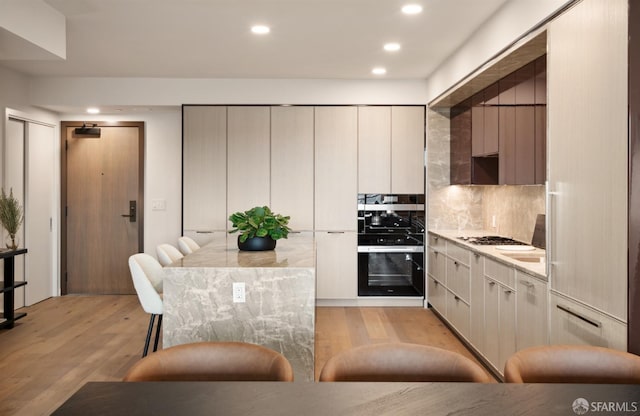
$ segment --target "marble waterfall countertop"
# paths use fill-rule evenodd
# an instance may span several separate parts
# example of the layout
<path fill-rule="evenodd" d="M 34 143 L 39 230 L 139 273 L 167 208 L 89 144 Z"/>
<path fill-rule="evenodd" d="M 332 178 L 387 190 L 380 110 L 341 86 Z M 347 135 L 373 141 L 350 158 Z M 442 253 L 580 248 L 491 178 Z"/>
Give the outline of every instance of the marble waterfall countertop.
<path fill-rule="evenodd" d="M 520 252 L 511 252 L 500 250 L 495 246 L 487 245 L 474 245 L 459 239 L 459 237 L 475 237 L 491 235 L 496 235 L 495 232 L 480 230 L 469 230 L 465 231 L 453 230 L 429 230 L 429 233 L 435 235 L 442 237 L 453 243 L 511 266 L 526 273 L 532 274 L 542 280 L 547 281 L 546 264 L 546 254 L 545 250 L 537 248 L 533 250 Z M 513 257 L 533 257 L 540 261 L 532 262 L 527 262 L 518 260 Z"/>
<path fill-rule="evenodd" d="M 165 268 L 163 325 L 163 347 L 201 341 L 243 341 L 265 346 L 283 354 L 293 365 L 295 381 L 314 381 L 315 267 L 315 243 L 312 237 L 293 234 L 287 239 L 278 240 L 275 250 L 258 252 L 244 252 L 237 249 L 237 235 L 233 234 L 225 241 L 210 243 Z M 233 294 L 234 283 L 244 283 L 245 302 L 234 301 Z"/>
<path fill-rule="evenodd" d="M 209 243 L 193 253 L 170 265 L 171 268 L 223 267 L 227 268 L 245 267 L 272 268 L 315 268 L 315 240 L 309 235 L 303 233 L 299 234 L 289 234 L 289 238 L 277 240 L 275 250 L 267 251 L 240 251 L 237 247 L 237 234 L 230 234 L 226 240 Z"/>

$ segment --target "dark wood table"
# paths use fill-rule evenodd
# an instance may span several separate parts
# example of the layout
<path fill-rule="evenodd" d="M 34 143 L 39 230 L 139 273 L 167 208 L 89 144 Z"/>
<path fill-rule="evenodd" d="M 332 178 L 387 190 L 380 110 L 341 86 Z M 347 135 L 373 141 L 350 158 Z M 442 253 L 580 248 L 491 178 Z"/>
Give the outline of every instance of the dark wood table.
<path fill-rule="evenodd" d="M 514 384 L 436 383 L 325 383 L 303 382 L 288 383 L 268 382 L 158 382 L 136 383 L 114 382 L 89 382 L 70 398 L 52 415 L 125 415 L 129 416 L 142 415 L 257 415 L 261 416 L 276 415 L 306 416 L 311 415 L 354 415 L 371 416 L 394 415 L 574 415 L 573 405 L 579 399 L 587 400 L 588 414 L 625 415 L 640 415 L 640 385 Z"/>

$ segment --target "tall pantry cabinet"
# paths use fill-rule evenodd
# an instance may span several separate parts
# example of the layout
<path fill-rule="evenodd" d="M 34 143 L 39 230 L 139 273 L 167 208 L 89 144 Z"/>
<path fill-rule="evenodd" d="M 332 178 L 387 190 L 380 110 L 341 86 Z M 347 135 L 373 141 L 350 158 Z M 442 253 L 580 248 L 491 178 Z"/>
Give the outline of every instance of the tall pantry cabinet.
<path fill-rule="evenodd" d="M 313 231 L 314 199 L 313 195 L 314 173 L 314 108 L 309 106 L 273 106 L 271 110 L 271 207 L 273 211 L 291 217 L 289 225 L 293 230 L 302 231 Z"/>
<path fill-rule="evenodd" d="M 551 288 L 550 295 L 550 343 L 581 343 L 599 345 L 626 350 L 627 296 L 628 141 L 627 122 L 627 38 L 628 0 L 583 0 L 550 23 L 548 30 L 548 131 L 549 178 L 548 213 L 551 246 L 547 247 Z"/>
<path fill-rule="evenodd" d="M 230 162 L 227 167 L 228 182 L 227 197 L 227 210 L 229 214 L 239 211 L 245 211 L 255 206 L 270 205 L 270 108 L 266 106 L 232 106 L 228 108 L 227 135 L 227 157 Z"/>
<path fill-rule="evenodd" d="M 227 107 L 221 106 L 184 106 L 183 111 L 183 234 L 192 238 L 200 244 L 204 244 L 211 241 L 215 238 L 226 236 L 227 218 L 226 194 L 227 190 Z"/>
<path fill-rule="evenodd" d="M 315 233 L 317 248 L 317 297 L 321 299 L 355 299 L 357 295 L 357 191 L 358 156 L 357 151 L 358 129 L 358 108 L 351 106 L 324 106 L 315 108 Z"/>

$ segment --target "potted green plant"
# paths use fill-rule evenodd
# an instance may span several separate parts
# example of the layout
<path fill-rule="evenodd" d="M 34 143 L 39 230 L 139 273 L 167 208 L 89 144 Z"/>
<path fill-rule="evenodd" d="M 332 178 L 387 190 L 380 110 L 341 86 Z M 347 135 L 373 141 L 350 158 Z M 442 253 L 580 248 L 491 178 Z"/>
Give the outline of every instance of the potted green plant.
<path fill-rule="evenodd" d="M 6 247 L 15 251 L 18 247 L 17 233 L 23 221 L 23 210 L 18 200 L 13 195 L 12 189 L 10 189 L 9 195 L 6 194 L 4 189 L 2 187 L 0 197 L 0 223 L 6 230 L 8 234 L 6 240 Z"/>
<path fill-rule="evenodd" d="M 258 206 L 243 212 L 236 212 L 229 216 L 229 220 L 232 222 L 233 228 L 229 233 L 241 232 L 238 238 L 238 248 L 241 250 L 252 251 L 273 250 L 276 245 L 276 240 L 283 238 L 287 238 L 288 234 L 291 230 L 287 225 L 291 217 L 273 213 L 268 206 Z"/>

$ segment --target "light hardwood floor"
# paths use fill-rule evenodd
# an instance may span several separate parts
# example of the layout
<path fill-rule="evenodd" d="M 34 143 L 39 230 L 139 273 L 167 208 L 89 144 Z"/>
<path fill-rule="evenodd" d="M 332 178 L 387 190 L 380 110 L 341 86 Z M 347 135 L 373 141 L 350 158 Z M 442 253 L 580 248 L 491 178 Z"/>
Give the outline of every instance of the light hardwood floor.
<path fill-rule="evenodd" d="M 121 296 L 68 296 L 53 298 L 24 309 L 28 314 L 10 330 L 0 330 L 0 415 L 49 415 L 72 394 L 88 381 L 120 381 L 127 369 L 140 358 L 149 317 L 142 309 L 135 295 Z M 431 345 L 459 352 L 475 360 L 473 356 L 447 328 L 430 311 L 420 308 L 322 308 L 316 310 L 316 377 L 328 358 L 340 351 L 362 344 L 397 341 Z"/>

